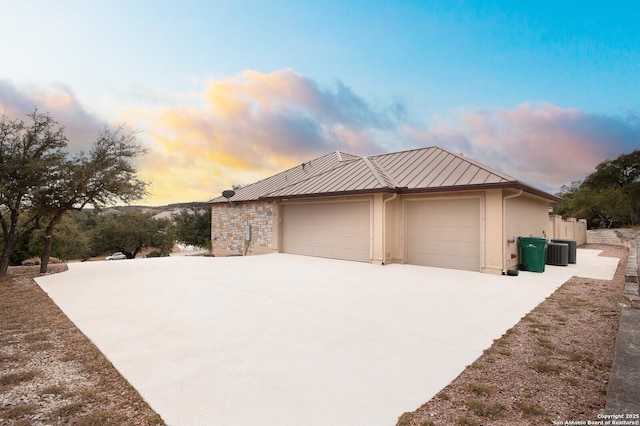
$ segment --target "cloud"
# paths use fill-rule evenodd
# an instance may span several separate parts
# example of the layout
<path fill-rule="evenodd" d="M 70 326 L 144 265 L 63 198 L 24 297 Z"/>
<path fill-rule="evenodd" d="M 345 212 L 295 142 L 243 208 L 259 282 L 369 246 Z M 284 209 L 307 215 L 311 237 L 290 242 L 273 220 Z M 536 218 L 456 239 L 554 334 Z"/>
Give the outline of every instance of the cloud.
<path fill-rule="evenodd" d="M 151 136 L 153 148 L 140 165 L 148 176 L 167 176 L 155 182 L 153 190 L 157 193 L 171 192 L 169 181 L 187 186 L 190 180 L 179 177 L 197 174 L 195 181 L 204 182 L 209 177 L 207 194 L 215 196 L 234 183 L 250 183 L 314 157 L 338 150 L 363 155 L 383 152 L 387 149 L 379 142 L 379 134 L 396 131 L 405 114 L 402 105 L 395 103 L 379 107 L 365 100 L 340 81 L 331 86 L 324 86 L 289 69 L 267 73 L 249 70 L 227 79 L 208 81 L 203 89 L 200 106 L 179 105 L 150 112 L 146 110 L 130 110 L 125 120 L 147 123 L 141 127 Z"/>
<path fill-rule="evenodd" d="M 164 94 L 162 90 L 150 89 L 148 102 L 108 104 L 109 109 L 118 108 L 118 120 L 142 131 L 137 135 L 149 149 L 149 153 L 137 162 L 140 177 L 151 183 L 148 204 L 162 204 L 183 201 L 200 201 L 215 197 L 233 184 L 248 184 L 313 158 L 336 150 L 365 155 L 437 145 L 466 156 L 549 192 L 556 192 L 562 185 L 583 179 L 602 161 L 615 158 L 640 146 L 640 117 L 633 113 L 622 116 L 610 116 L 563 108 L 545 102 L 526 102 L 512 109 L 465 108 L 420 123 L 398 102 L 379 105 L 360 96 L 340 81 L 323 85 L 290 69 L 266 73 L 249 70 L 225 79 L 210 80 L 187 92 L 168 94 L 156 102 L 153 93 Z M 0 80 L 0 113 L 15 118 L 22 118 L 36 107 L 49 113 L 66 128 L 71 150 L 88 149 L 106 121 L 94 114 L 78 100 L 70 88 L 59 83 L 44 87 L 19 87 L 6 80 Z"/>
<path fill-rule="evenodd" d="M 57 83 L 52 84 L 47 87 L 18 87 L 8 80 L 0 80 L 0 114 L 13 119 L 27 120 L 26 115 L 33 112 L 36 108 L 43 113 L 49 113 L 53 119 L 65 128 L 65 134 L 69 141 L 68 147 L 70 152 L 77 152 L 81 150 L 87 150 L 107 123 L 90 112 L 83 106 L 69 87 L 63 84 Z"/>
<path fill-rule="evenodd" d="M 600 162 L 637 149 L 640 141 L 640 121 L 639 116 L 631 113 L 625 116 L 609 116 L 590 113 L 574 109 L 564 109 L 548 103 L 538 103 L 526 102 L 512 110 L 504 109 L 469 109 L 460 111 L 448 118 L 447 124 L 436 124 L 430 129 L 421 131 L 410 127 L 406 133 L 417 143 L 436 144 L 465 155 L 525 182 L 553 192 L 575 180 L 581 180 L 591 173 Z"/>

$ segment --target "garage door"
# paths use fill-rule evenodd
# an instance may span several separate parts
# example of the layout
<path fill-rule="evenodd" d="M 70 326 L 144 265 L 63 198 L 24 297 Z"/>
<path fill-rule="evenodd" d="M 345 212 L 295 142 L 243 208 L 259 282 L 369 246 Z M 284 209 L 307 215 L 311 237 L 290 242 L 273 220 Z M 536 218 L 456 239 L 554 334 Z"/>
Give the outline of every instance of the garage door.
<path fill-rule="evenodd" d="M 364 202 L 334 203 L 288 205 L 283 206 L 282 218 L 283 232 L 283 251 L 287 253 L 370 262 L 370 206 L 368 201 Z"/>
<path fill-rule="evenodd" d="M 456 200 L 413 201 L 407 202 L 407 252 L 406 262 L 411 264 L 476 271 L 480 271 L 480 199 L 460 199 Z"/>

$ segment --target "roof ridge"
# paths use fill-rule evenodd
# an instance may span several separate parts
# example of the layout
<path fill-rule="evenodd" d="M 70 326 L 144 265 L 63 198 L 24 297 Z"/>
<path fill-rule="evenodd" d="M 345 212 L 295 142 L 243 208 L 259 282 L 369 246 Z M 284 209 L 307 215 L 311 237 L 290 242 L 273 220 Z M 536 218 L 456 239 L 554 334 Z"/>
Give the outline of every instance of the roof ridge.
<path fill-rule="evenodd" d="M 365 160 L 365 162 L 372 170 L 379 183 L 384 186 L 391 188 L 395 188 L 399 187 L 398 182 L 388 173 L 386 169 L 378 163 L 375 159 L 368 157 L 363 157 Z M 382 181 L 382 176 L 385 181 Z"/>
<path fill-rule="evenodd" d="M 319 173 L 315 174 L 311 174 L 301 179 L 293 181 L 288 184 L 275 189 L 258 197 L 261 198 L 267 197 L 274 192 L 281 191 L 285 189 L 299 184 L 334 171 L 347 165 L 345 162 L 338 162 L 336 167 L 329 168 Z"/>
<path fill-rule="evenodd" d="M 511 176 L 496 170 L 491 167 L 472 159 L 468 157 L 463 154 L 457 154 L 446 149 L 441 147 L 435 147 L 456 157 L 462 160 L 472 164 L 480 168 L 481 169 L 496 175 L 508 181 L 517 181 L 517 179 Z"/>
<path fill-rule="evenodd" d="M 388 184 L 388 183 L 384 181 L 378 172 L 371 163 L 367 157 L 362 156 L 361 158 L 365 164 L 374 176 L 378 182 L 381 186 L 386 187 L 392 188 L 392 186 Z"/>

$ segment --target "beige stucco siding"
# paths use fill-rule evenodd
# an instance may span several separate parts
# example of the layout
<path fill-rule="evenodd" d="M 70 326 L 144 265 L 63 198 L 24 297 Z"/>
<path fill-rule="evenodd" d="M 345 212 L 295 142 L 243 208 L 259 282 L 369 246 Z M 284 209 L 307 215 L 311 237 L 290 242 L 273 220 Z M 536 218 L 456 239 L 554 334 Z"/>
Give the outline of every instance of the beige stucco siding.
<path fill-rule="evenodd" d="M 512 269 L 516 267 L 519 260 L 511 255 L 518 255 L 518 237 L 527 237 L 532 236 L 537 237 L 548 238 L 547 232 L 548 224 L 548 201 L 525 193 L 522 195 L 505 200 L 506 219 L 505 228 L 506 233 L 505 238 L 507 242 L 505 253 L 505 263 L 507 269 Z"/>
<path fill-rule="evenodd" d="M 485 204 L 484 215 L 485 221 L 485 241 L 484 248 L 485 260 L 482 266 L 482 272 L 498 274 L 502 273 L 503 269 L 503 254 L 505 242 L 503 236 L 503 190 L 499 189 L 485 191 Z"/>
<path fill-rule="evenodd" d="M 401 197 L 397 195 L 391 195 L 387 194 L 383 202 L 384 214 L 384 247 L 385 251 L 384 256 L 384 263 L 402 263 L 402 258 L 401 245 L 402 237 L 401 202 Z"/>
<path fill-rule="evenodd" d="M 579 246 L 587 242 L 586 236 L 587 224 L 585 219 L 578 220 L 574 218 L 569 218 L 565 220 L 561 216 L 555 215 L 550 215 L 548 221 L 547 232 L 548 238 L 575 240 Z"/>

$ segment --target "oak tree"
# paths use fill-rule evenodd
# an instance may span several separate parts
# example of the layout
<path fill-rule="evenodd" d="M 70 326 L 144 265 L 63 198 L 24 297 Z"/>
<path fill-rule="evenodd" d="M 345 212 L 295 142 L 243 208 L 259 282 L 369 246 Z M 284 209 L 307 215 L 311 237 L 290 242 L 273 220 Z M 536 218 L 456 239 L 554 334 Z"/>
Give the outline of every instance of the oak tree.
<path fill-rule="evenodd" d="M 49 184 L 56 178 L 66 157 L 67 140 L 63 132 L 63 128 L 47 114 L 36 111 L 28 115 L 29 121 L 8 119 L 5 115 L 0 122 L 0 225 L 2 229 L 2 250 L 0 254 L 0 276 L 6 276 L 8 269 L 10 256 L 19 244 L 30 236 L 33 231 L 39 228 L 43 212 L 41 208 L 40 200 Z"/>

